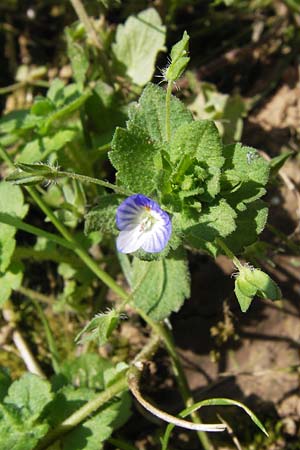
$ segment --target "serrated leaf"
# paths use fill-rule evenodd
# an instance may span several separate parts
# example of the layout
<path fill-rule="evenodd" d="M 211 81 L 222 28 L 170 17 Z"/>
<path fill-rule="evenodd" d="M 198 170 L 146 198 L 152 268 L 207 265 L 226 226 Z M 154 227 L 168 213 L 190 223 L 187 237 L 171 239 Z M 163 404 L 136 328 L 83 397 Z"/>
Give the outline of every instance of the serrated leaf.
<path fill-rule="evenodd" d="M 217 204 L 207 207 L 202 211 L 196 224 L 189 227 L 184 231 L 185 236 L 190 245 L 196 248 L 205 250 L 209 252 L 215 257 L 217 253 L 217 247 L 213 242 L 218 236 L 223 238 L 231 234 L 236 228 L 235 220 L 237 215 L 233 208 L 222 198 Z"/>
<path fill-rule="evenodd" d="M 113 309 L 108 312 L 97 314 L 83 329 L 75 338 L 75 342 L 80 343 L 88 342 L 94 340 L 98 341 L 98 346 L 104 345 L 110 337 L 112 333 L 119 324 L 120 316 L 118 312 Z"/>
<path fill-rule="evenodd" d="M 150 139 L 143 129 L 136 126 L 132 126 L 127 130 L 117 127 L 112 143 L 112 151 L 108 154 L 113 165 L 117 170 L 117 180 L 122 184 L 135 193 L 142 193 L 149 196 L 157 187 L 160 176 L 160 172 L 162 168 L 160 149 L 159 145 Z"/>
<path fill-rule="evenodd" d="M 75 388 L 74 386 L 67 385 L 62 387 L 59 391 L 57 391 L 53 400 L 46 409 L 47 418 L 52 428 L 53 428 L 63 421 L 95 396 L 95 391 L 89 388 L 79 387 Z"/>
<path fill-rule="evenodd" d="M 85 215 L 85 224 L 84 229 L 85 235 L 95 231 L 99 231 L 104 233 L 115 234 L 119 233 L 116 227 L 116 212 L 118 207 L 122 201 L 122 197 L 116 194 L 112 194 L 108 195 L 102 196 L 99 199 L 99 206 L 98 206 L 90 211 Z"/>
<path fill-rule="evenodd" d="M 268 209 L 266 203 L 260 200 L 256 200 L 256 201 L 248 205 L 246 210 L 242 211 L 237 211 L 237 216 L 235 220 L 236 225 L 236 229 L 228 236 L 224 239 L 227 246 L 235 253 L 240 253 L 245 247 L 254 243 L 259 235 L 263 230 L 265 226 L 267 220 L 268 214 Z"/>
<path fill-rule="evenodd" d="M 49 382 L 36 375 L 29 373 L 25 373 L 20 379 L 16 381 L 9 387 L 8 393 L 3 402 L 8 405 L 13 405 L 20 410 L 23 419 L 29 422 L 26 424 L 32 423 L 39 417 L 47 404 L 52 400 L 53 396 Z"/>
<path fill-rule="evenodd" d="M 205 177 L 203 181 L 199 180 L 197 186 L 202 186 L 209 197 L 214 197 L 220 192 L 220 178 L 221 168 L 224 162 L 222 154 L 222 143 L 217 129 L 213 121 L 197 121 L 181 126 L 176 133 L 169 148 L 169 154 L 171 162 L 180 164 L 183 158 L 189 157 L 190 161 L 185 166 L 185 171 L 189 171 L 193 175 L 193 168 L 197 162 L 204 171 Z M 194 172 L 194 178 L 197 179 L 197 174 Z M 182 176 L 180 173 L 177 177 Z"/>
<path fill-rule="evenodd" d="M 109 438 L 113 431 L 117 429 L 125 423 L 130 416 L 130 412 L 131 400 L 128 393 L 124 392 L 119 398 L 119 399 L 108 405 L 93 417 L 78 426 L 73 430 L 67 434 L 63 441 L 63 450 L 98 450 L 102 449 L 104 442 Z"/>
<path fill-rule="evenodd" d="M 48 424 L 34 424 L 29 427 L 27 422 L 22 421 L 22 419 L 18 410 L 7 405 L 0 404 L 0 446 L 1 450 L 33 450 L 38 442 L 47 432 L 49 428 Z"/>
<path fill-rule="evenodd" d="M 134 258 L 132 266 L 132 285 L 133 297 L 135 305 L 143 310 L 154 320 L 162 320 L 167 317 L 173 312 L 177 312 L 182 305 L 185 299 L 189 297 L 190 293 L 190 282 L 187 264 L 181 251 L 176 251 L 167 258 L 155 261 L 144 261 Z"/>
<path fill-rule="evenodd" d="M 230 145 L 224 147 L 223 154 L 225 158 L 225 163 L 223 167 L 222 183 L 221 184 L 223 195 L 227 198 L 231 205 L 235 204 L 238 206 L 243 203 L 248 203 L 257 199 L 265 193 L 264 187 L 268 181 L 270 171 L 268 162 L 263 159 L 256 150 L 250 147 L 244 147 L 239 143 Z"/>
<path fill-rule="evenodd" d="M 166 28 L 162 24 L 161 18 L 154 8 L 150 8 L 141 12 L 136 16 L 130 16 L 126 21 L 124 25 L 118 25 L 116 35 L 116 41 L 112 47 L 114 55 L 118 63 L 122 73 L 125 73 L 136 85 L 143 86 L 152 78 L 155 68 L 156 57 L 159 52 L 164 50 Z"/>
<path fill-rule="evenodd" d="M 166 136 L 166 91 L 162 88 L 156 85 L 149 83 L 145 88 L 137 104 L 130 109 L 130 120 L 128 124 L 129 129 L 133 125 L 137 126 L 145 131 L 145 132 L 151 139 L 160 143 L 167 141 Z M 186 123 L 192 122 L 193 120 L 191 112 L 187 110 L 184 104 L 172 95 L 170 103 L 170 116 L 171 120 L 170 124 L 171 134 L 171 139 L 179 127 Z"/>

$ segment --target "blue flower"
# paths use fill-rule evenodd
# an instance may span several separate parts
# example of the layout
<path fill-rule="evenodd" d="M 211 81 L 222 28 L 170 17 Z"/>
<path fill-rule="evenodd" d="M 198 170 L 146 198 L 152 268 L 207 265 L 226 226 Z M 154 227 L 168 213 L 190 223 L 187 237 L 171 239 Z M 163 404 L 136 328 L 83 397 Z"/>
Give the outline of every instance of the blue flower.
<path fill-rule="evenodd" d="M 137 194 L 131 196 L 124 200 L 117 210 L 116 219 L 116 223 L 120 233 L 117 239 L 117 251 L 124 253 L 132 253 L 139 249 L 143 250 L 150 253 L 157 253 L 162 251 L 165 247 L 170 238 L 172 230 L 172 225 L 169 215 L 159 207 L 157 203 L 149 198 L 141 194 Z"/>

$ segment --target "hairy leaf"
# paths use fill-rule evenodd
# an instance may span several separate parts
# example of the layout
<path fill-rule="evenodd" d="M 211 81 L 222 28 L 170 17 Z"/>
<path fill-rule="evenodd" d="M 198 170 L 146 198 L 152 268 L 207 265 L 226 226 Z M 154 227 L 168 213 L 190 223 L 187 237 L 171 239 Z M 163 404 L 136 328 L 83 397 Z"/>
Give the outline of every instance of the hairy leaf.
<path fill-rule="evenodd" d="M 180 308 L 185 300 L 190 294 L 190 282 L 188 268 L 182 251 L 178 251 L 171 254 L 167 258 L 155 261 L 142 261 L 136 258 L 133 261 L 132 284 L 133 296 L 135 305 L 142 309 L 152 318 L 156 320 L 162 320 L 167 317 L 173 312 L 177 312 Z"/>

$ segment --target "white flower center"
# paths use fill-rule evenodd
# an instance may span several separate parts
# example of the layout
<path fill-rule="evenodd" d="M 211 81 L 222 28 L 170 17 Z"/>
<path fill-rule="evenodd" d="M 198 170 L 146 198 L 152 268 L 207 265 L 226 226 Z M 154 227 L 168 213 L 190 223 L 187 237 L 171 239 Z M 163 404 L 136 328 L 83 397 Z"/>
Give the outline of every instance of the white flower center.
<path fill-rule="evenodd" d="M 147 210 L 142 214 L 141 219 L 141 221 L 139 225 L 139 231 L 142 232 L 146 232 L 150 230 L 157 221 L 157 217 L 156 219 L 152 214 L 151 210 L 149 210 L 145 208 Z"/>

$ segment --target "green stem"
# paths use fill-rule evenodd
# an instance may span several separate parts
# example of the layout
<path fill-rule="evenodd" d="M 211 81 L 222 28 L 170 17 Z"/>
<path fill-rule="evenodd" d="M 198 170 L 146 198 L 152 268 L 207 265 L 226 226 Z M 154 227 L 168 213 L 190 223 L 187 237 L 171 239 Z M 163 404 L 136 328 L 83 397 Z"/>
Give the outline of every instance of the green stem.
<path fill-rule="evenodd" d="M 84 175 L 74 173 L 65 171 L 56 171 L 54 172 L 55 178 L 64 177 L 66 177 L 80 181 L 86 183 L 91 183 L 99 185 L 113 190 L 123 195 L 128 196 L 132 195 L 133 193 L 127 190 L 117 186 L 111 183 L 101 180 Z"/>
<path fill-rule="evenodd" d="M 184 402 L 187 407 L 194 405 L 194 401 L 189 388 L 186 376 L 183 369 L 182 365 L 177 353 L 172 335 L 163 325 L 159 323 L 154 321 L 140 309 L 135 307 L 136 310 L 139 314 L 151 327 L 161 338 L 171 358 L 173 369 L 174 374 L 178 383 L 178 387 Z M 198 436 L 204 450 L 212 450 L 213 447 L 208 436 L 206 432 L 201 431 L 197 431 Z M 199 412 L 195 411 L 190 415 L 194 423 L 201 423 Z"/>
<path fill-rule="evenodd" d="M 170 141 L 171 133 L 170 113 L 170 106 L 172 90 L 173 85 L 173 81 L 168 81 L 168 83 L 166 95 L 166 104 L 165 121 L 166 139 L 168 143 Z"/>
<path fill-rule="evenodd" d="M 28 191 L 37 204 L 53 224 L 66 240 L 72 244 L 74 251 L 79 257 L 101 281 L 114 291 L 118 296 L 123 299 L 127 299 L 128 295 L 114 280 L 114 279 L 103 270 L 98 265 L 81 245 L 77 240 L 69 231 L 59 220 L 48 206 L 39 195 L 35 189 L 30 187 L 26 187 Z"/>
<path fill-rule="evenodd" d="M 87 419 L 90 415 L 97 411 L 100 407 L 104 405 L 114 397 L 119 394 L 123 391 L 127 389 L 127 381 L 126 372 L 123 373 L 125 374 L 112 385 L 108 387 L 94 398 L 88 402 L 74 413 L 66 419 L 47 435 L 42 439 L 38 445 L 35 450 L 41 450 L 45 449 L 53 442 L 63 435 L 71 430 L 83 421 Z"/>
<path fill-rule="evenodd" d="M 39 302 L 41 302 L 49 305 L 53 305 L 54 299 L 55 301 L 54 297 L 42 294 L 42 293 L 35 291 L 31 289 L 21 286 L 15 290 L 26 296 Z"/>
<path fill-rule="evenodd" d="M 243 266 L 242 264 L 229 248 L 227 246 L 223 240 L 219 238 L 216 238 L 215 242 L 220 246 L 226 255 L 227 256 L 231 259 L 236 267 L 240 270 L 244 267 Z"/>
<path fill-rule="evenodd" d="M 26 223 L 18 218 L 5 213 L 0 213 L 0 222 L 14 227 L 23 231 L 27 232 L 36 236 L 45 238 L 62 246 L 70 250 L 75 251 L 76 247 L 72 243 L 61 237 L 49 232 L 44 231 L 44 230 Z"/>

